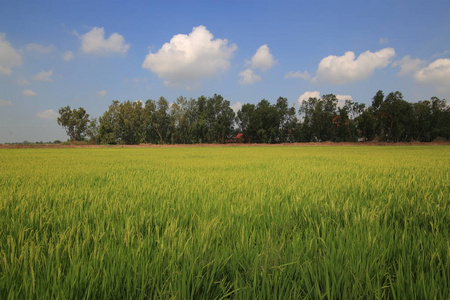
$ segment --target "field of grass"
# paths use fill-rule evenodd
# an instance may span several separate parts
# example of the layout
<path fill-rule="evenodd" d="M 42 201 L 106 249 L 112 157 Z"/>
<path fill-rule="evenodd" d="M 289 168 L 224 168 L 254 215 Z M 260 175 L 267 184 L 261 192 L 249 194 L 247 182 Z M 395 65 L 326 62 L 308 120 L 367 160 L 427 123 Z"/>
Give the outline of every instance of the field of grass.
<path fill-rule="evenodd" d="M 355 299 L 449 299 L 450 292 L 450 146 L 348 147 L 281 147 L 112 148 L 90 149 L 0 149 L 0 299 L 120 299 L 304 299 Z"/>

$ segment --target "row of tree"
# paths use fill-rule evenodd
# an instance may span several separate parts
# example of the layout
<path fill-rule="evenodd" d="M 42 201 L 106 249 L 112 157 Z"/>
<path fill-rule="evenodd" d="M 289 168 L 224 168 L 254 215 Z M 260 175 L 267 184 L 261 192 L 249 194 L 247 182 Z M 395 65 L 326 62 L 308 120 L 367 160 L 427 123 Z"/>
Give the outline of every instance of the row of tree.
<path fill-rule="evenodd" d="M 433 97 L 429 100 L 412 103 L 406 102 L 400 92 L 392 92 L 385 97 L 381 90 L 373 97 L 371 106 L 347 100 L 344 105 L 339 106 L 337 97 L 332 94 L 324 95 L 320 98 L 310 98 L 302 103 L 298 111 L 293 106 L 289 106 L 288 99 L 279 97 L 274 105 L 264 99 L 257 104 L 246 104 L 235 114 L 229 102 L 219 95 L 207 97 L 202 96 L 196 99 L 177 98 L 176 102 L 171 104 L 163 96 L 158 100 L 113 102 L 100 118 L 92 120 L 83 108 L 72 109 L 68 106 L 59 110 L 58 124 L 65 127 L 71 141 L 87 141 L 100 144 L 138 144 L 142 143 L 165 144 L 224 143 L 238 133 L 243 133 L 247 141 L 262 143 L 306 142 L 317 141 L 351 141 L 372 140 L 397 142 L 404 141 L 432 141 L 439 137 L 450 140 L 450 109 L 444 100 Z"/>

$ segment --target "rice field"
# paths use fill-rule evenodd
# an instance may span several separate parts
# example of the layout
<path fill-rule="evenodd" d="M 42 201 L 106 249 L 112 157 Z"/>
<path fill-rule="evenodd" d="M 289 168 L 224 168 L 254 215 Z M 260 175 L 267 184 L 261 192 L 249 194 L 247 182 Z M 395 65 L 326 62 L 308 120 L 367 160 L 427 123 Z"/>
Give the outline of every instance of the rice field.
<path fill-rule="evenodd" d="M 287 147 L 270 147 L 119 148 L 81 149 L 0 149 L 0 299 L 405 299 L 450 299 L 450 146 L 409 146 Z"/>

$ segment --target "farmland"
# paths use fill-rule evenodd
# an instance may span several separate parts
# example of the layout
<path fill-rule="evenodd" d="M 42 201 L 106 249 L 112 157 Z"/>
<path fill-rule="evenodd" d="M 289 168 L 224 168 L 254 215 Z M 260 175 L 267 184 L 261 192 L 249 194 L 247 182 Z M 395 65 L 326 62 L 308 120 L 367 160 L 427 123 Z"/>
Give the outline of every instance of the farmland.
<path fill-rule="evenodd" d="M 450 146 L 306 147 L 256 147 L 118 148 L 54 149 L 0 149 L 0 299 L 108 298 L 159 299 L 235 299 L 371 298 L 446 299 L 450 294 Z"/>

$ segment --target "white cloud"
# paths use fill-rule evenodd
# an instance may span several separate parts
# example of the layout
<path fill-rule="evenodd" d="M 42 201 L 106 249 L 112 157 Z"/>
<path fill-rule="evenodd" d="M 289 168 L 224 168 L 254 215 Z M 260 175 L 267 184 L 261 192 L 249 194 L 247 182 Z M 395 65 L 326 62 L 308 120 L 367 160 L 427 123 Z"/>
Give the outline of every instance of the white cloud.
<path fill-rule="evenodd" d="M 380 38 L 379 41 L 380 44 L 385 45 L 389 43 L 389 39 L 387 38 Z"/>
<path fill-rule="evenodd" d="M 258 48 L 254 56 L 252 57 L 251 61 L 247 62 L 247 63 L 251 68 L 255 69 L 259 69 L 263 71 L 265 71 L 269 69 L 277 62 L 274 58 L 270 51 L 269 47 L 265 44 Z"/>
<path fill-rule="evenodd" d="M 27 79 L 23 77 L 18 77 L 20 78 L 16 79 L 15 83 L 21 85 L 28 85 L 30 83 L 28 79 L 27 81 Z"/>
<path fill-rule="evenodd" d="M 232 110 L 236 113 L 241 109 L 243 104 L 240 102 L 236 102 L 235 104 L 231 105 Z"/>
<path fill-rule="evenodd" d="M 418 70 L 424 65 L 425 61 L 422 60 L 417 58 L 418 59 L 413 59 L 408 55 L 399 60 L 398 60 L 392 63 L 392 67 L 400 67 L 400 71 L 399 71 L 398 75 L 403 76 L 412 73 L 416 72 Z"/>
<path fill-rule="evenodd" d="M 353 102 L 353 97 L 350 95 L 336 95 L 336 97 L 339 101 L 352 100 Z"/>
<path fill-rule="evenodd" d="M 331 55 L 321 60 L 318 67 L 315 78 L 313 78 L 313 82 L 322 83 L 343 84 L 364 79 L 372 75 L 376 69 L 383 68 L 387 66 L 395 55 L 395 50 L 392 48 L 385 48 L 376 52 L 367 51 L 361 54 L 355 60 L 355 53 L 351 51 L 346 52 L 343 56 L 337 56 Z"/>
<path fill-rule="evenodd" d="M 148 79 L 147 81 L 147 78 L 132 78 L 131 81 L 136 84 L 147 83 Z"/>
<path fill-rule="evenodd" d="M 228 45 L 227 39 L 215 39 L 212 33 L 207 30 L 204 26 L 193 27 L 192 32 L 188 35 L 184 34 L 180 34 L 173 36 L 169 43 L 165 43 L 156 53 L 149 53 L 142 64 L 142 68 L 147 69 L 155 73 L 158 77 L 166 80 L 165 84 L 171 86 L 184 85 L 189 82 L 190 83 L 214 76 L 229 69 L 230 64 L 230 60 L 237 48 L 235 44 Z"/>
<path fill-rule="evenodd" d="M 353 97 L 350 95 L 336 95 L 336 97 L 338 100 L 338 104 L 337 106 L 342 108 L 345 104 L 345 100 L 349 100 L 353 101 Z"/>
<path fill-rule="evenodd" d="M 437 92 L 441 92 L 450 93 L 450 59 L 437 59 L 426 67 L 419 70 L 414 74 L 414 78 L 418 83 L 425 84 L 433 85 Z"/>
<path fill-rule="evenodd" d="M 433 55 L 433 58 L 439 58 L 437 57 L 448 56 L 446 55 L 450 54 L 450 50 L 446 50 L 440 53 L 437 53 Z"/>
<path fill-rule="evenodd" d="M 53 70 L 45 71 L 43 70 L 37 74 L 33 76 L 33 80 L 39 81 L 50 82 L 53 80 L 51 77 L 53 74 Z"/>
<path fill-rule="evenodd" d="M 101 97 L 102 97 L 106 96 L 107 92 L 106 90 L 99 90 L 101 91 L 97 91 L 96 94 Z"/>
<path fill-rule="evenodd" d="M 35 115 L 39 118 L 49 120 L 56 120 L 59 115 L 58 113 L 51 109 L 47 110 L 41 112 L 39 112 Z"/>
<path fill-rule="evenodd" d="M 289 72 L 285 74 L 284 78 L 286 79 L 293 78 L 299 78 L 303 79 L 308 80 L 312 77 L 311 76 L 307 71 L 302 72 L 298 71 L 297 72 L 289 71 Z"/>
<path fill-rule="evenodd" d="M 44 46 L 39 44 L 31 43 L 30 43 L 25 46 L 25 48 L 26 50 L 36 52 L 43 54 L 47 54 L 52 52 L 56 50 L 55 46 L 53 45 Z"/>
<path fill-rule="evenodd" d="M 310 98 L 315 98 L 319 99 L 320 97 L 320 92 L 318 91 L 313 91 L 309 92 L 309 91 L 304 93 L 298 98 L 298 102 L 301 107 L 302 102 L 305 101 L 306 101 Z"/>
<path fill-rule="evenodd" d="M 261 77 L 255 74 L 254 74 L 253 70 L 249 69 L 247 69 L 239 73 L 240 77 L 241 75 L 240 83 L 243 85 L 249 85 L 261 80 Z"/>
<path fill-rule="evenodd" d="M 4 100 L 0 99 L 0 106 L 12 106 L 12 102 L 9 100 Z"/>
<path fill-rule="evenodd" d="M 32 97 L 37 95 L 34 91 L 27 89 L 25 90 L 24 91 L 23 89 L 22 94 L 27 97 Z"/>
<path fill-rule="evenodd" d="M 74 59 L 74 55 L 72 51 L 66 51 L 65 53 L 64 51 L 63 57 L 64 61 L 69 61 L 73 59 Z"/>
<path fill-rule="evenodd" d="M 301 106 L 302 102 L 305 101 L 309 100 L 309 98 L 315 98 L 319 99 L 321 98 L 320 94 L 322 94 L 318 91 L 313 91 L 309 92 L 306 92 L 301 95 L 298 100 L 299 105 Z M 345 104 L 345 100 L 352 100 L 353 102 L 353 97 L 350 95 L 341 95 L 337 94 L 339 95 L 335 95 L 338 101 L 338 107 L 343 107 Z"/>
<path fill-rule="evenodd" d="M 130 46 L 129 44 L 125 44 L 125 40 L 123 36 L 117 33 L 113 33 L 105 40 L 105 32 L 103 27 L 99 28 L 95 26 L 93 29 L 85 34 L 80 36 L 81 42 L 82 43 L 81 48 L 82 52 L 85 53 L 101 54 L 116 53 L 125 54 L 128 50 Z"/>
<path fill-rule="evenodd" d="M 0 75 L 11 75 L 12 73 L 12 68 L 16 66 L 20 66 L 22 63 L 22 59 L 20 55 L 11 45 L 7 40 L 6 42 L 6 34 L 2 33 L 0 33 Z"/>

